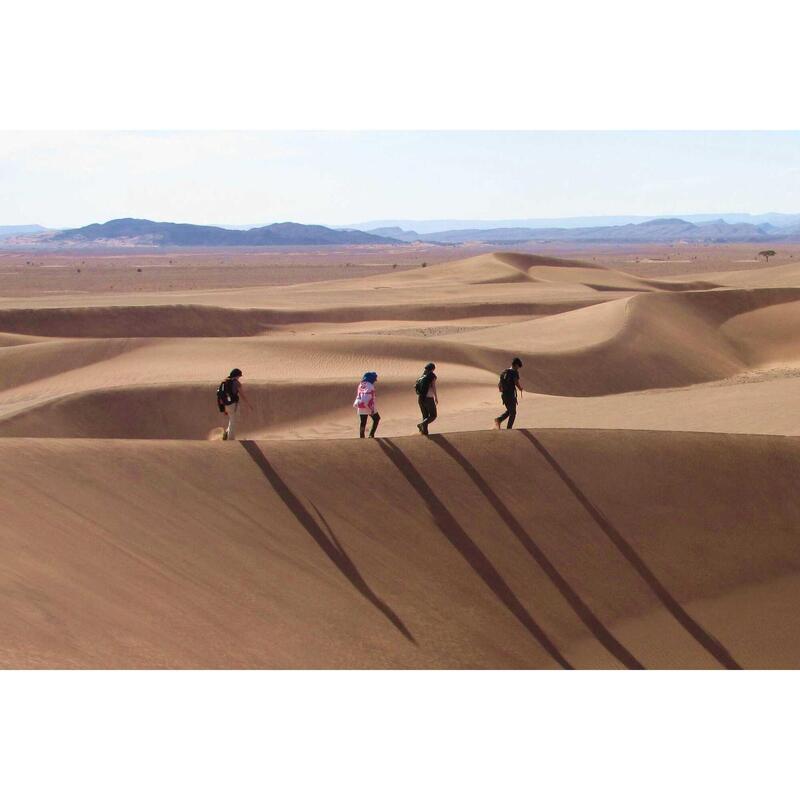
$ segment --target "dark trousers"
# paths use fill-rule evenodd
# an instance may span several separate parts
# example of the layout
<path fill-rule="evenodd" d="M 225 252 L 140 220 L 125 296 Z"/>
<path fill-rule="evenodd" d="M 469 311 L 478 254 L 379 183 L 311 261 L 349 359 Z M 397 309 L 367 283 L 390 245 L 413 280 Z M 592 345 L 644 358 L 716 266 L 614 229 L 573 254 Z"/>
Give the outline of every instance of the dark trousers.
<path fill-rule="evenodd" d="M 512 430 L 517 411 L 517 401 L 516 397 L 503 397 L 502 401 L 505 406 L 506 410 L 497 420 L 501 423 L 507 419 L 508 419 L 507 428 Z"/>
<path fill-rule="evenodd" d="M 373 439 L 380 420 L 380 416 L 377 412 L 370 415 L 364 414 L 360 414 L 360 438 L 364 438 L 367 420 L 368 416 L 370 416 L 372 420 L 372 424 L 369 436 Z"/>
<path fill-rule="evenodd" d="M 437 408 L 435 400 L 429 397 L 420 397 L 418 400 L 422 416 L 421 427 L 422 431 L 427 434 L 428 430 L 428 425 L 434 421 L 437 417 Z"/>

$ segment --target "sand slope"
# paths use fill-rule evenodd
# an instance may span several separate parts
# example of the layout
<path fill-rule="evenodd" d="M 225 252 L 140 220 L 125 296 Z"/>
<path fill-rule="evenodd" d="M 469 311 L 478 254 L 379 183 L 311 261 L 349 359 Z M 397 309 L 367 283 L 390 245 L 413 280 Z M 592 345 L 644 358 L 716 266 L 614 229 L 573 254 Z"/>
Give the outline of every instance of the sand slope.
<path fill-rule="evenodd" d="M 117 442 L 19 439 L 0 442 L 4 513 L 0 521 L 0 586 L 6 611 L 0 620 L 2 666 L 361 667 L 797 667 L 800 657 L 798 615 L 783 613 L 800 600 L 800 506 L 792 491 L 800 477 L 800 440 L 778 437 L 632 432 L 515 431 L 362 442 L 288 443 Z M 738 613 L 742 595 L 762 597 L 759 608 Z"/>

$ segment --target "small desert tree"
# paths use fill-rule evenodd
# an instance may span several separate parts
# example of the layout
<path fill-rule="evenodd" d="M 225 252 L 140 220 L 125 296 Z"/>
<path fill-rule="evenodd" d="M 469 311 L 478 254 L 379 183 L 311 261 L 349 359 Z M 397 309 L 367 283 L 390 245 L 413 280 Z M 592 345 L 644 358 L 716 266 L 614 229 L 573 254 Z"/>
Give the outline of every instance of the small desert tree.
<path fill-rule="evenodd" d="M 764 257 L 766 262 L 768 263 L 770 257 L 776 255 L 776 251 L 772 250 L 759 251 L 758 255 Z"/>

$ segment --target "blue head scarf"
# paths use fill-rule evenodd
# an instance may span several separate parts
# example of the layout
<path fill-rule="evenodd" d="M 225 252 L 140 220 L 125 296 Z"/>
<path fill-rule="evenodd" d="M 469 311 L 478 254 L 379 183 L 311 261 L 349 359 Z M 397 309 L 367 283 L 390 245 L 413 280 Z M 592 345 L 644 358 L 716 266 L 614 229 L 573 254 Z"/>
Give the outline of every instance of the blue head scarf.
<path fill-rule="evenodd" d="M 362 376 L 362 381 L 366 381 L 374 384 L 378 377 L 377 372 L 367 372 Z"/>

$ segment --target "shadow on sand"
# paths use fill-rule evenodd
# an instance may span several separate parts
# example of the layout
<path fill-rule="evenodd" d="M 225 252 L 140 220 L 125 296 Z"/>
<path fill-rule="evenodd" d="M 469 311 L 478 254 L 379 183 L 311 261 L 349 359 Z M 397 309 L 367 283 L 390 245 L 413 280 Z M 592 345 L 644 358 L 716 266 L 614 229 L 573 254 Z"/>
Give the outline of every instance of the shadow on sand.
<path fill-rule="evenodd" d="M 630 544 L 595 505 L 594 506 L 546 448 L 530 431 L 522 429 L 518 431 L 534 446 L 611 541 L 660 600 L 665 608 L 675 619 L 699 644 L 723 666 L 729 669 L 741 669 L 741 667 L 722 644 L 705 630 L 694 618 L 689 615 L 654 574 Z"/>
<path fill-rule="evenodd" d="M 485 584 L 531 635 L 559 665 L 566 669 L 573 668 L 549 637 L 531 616 L 492 564 L 431 489 L 423 477 L 397 446 L 387 439 L 377 439 L 378 443 L 384 452 L 426 504 L 438 528 Z"/>
<path fill-rule="evenodd" d="M 643 665 L 618 641 L 597 617 L 549 559 L 471 463 L 442 434 L 429 438 L 460 466 L 487 500 L 508 528 L 540 567 L 580 619 L 598 640 L 617 660 L 630 669 L 644 669 Z"/>
<path fill-rule="evenodd" d="M 366 582 L 333 533 L 328 524 L 315 506 L 314 509 L 328 532 L 324 531 L 272 466 L 254 441 L 241 441 L 242 446 L 263 473 L 277 494 L 326 555 L 357 591 L 387 618 L 391 623 L 407 640 L 416 645 L 416 641 L 397 614 L 382 600 L 373 591 Z"/>

